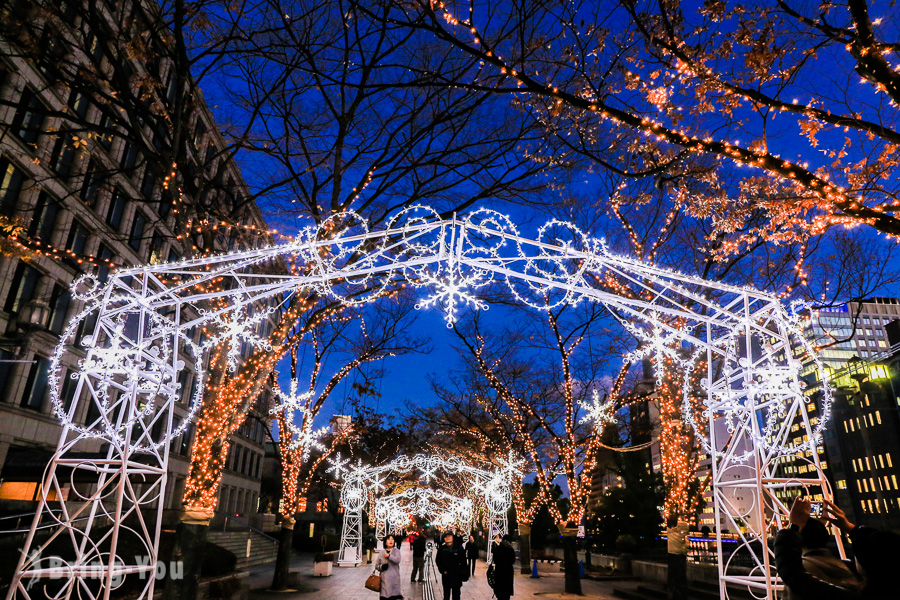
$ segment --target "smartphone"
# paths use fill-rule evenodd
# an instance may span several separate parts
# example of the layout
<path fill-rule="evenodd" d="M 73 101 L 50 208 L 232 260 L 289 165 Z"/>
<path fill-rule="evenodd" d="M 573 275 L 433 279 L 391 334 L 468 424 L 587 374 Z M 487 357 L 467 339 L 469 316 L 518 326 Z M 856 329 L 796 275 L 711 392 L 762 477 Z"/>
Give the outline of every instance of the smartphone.
<path fill-rule="evenodd" d="M 823 503 L 820 501 L 813 501 L 810 505 L 810 516 L 814 518 L 821 518 L 823 510 Z"/>

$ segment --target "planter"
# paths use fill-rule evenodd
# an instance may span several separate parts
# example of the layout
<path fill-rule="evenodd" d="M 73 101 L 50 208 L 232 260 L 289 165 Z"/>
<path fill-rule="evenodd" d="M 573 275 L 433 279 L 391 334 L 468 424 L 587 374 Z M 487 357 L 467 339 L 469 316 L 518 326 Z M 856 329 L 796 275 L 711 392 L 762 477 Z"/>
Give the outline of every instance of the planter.
<path fill-rule="evenodd" d="M 538 574 L 561 573 L 561 568 L 562 562 L 554 561 L 543 561 L 543 562 L 539 560 L 537 563 Z"/>
<path fill-rule="evenodd" d="M 314 577 L 327 577 L 332 575 L 333 571 L 333 563 L 330 561 L 326 562 L 314 562 Z"/>

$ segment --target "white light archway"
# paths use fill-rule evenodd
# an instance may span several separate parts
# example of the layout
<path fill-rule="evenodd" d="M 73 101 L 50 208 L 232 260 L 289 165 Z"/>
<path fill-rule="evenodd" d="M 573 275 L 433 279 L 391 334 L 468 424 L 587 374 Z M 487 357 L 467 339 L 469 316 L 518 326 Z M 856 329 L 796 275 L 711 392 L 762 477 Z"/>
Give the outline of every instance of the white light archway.
<path fill-rule="evenodd" d="M 401 456 L 383 465 L 367 466 L 358 461 L 356 465 L 348 467 L 338 454 L 329 469 L 339 479 L 344 472 L 341 497 L 344 513 L 339 562 L 345 565 L 359 564 L 362 559 L 362 514 L 367 502 L 370 488 L 376 495 L 385 488 L 384 482 L 387 475 L 418 473 L 420 482 L 427 485 L 440 473 L 447 476 L 464 477 L 470 482 L 476 494 L 482 496 L 489 516 L 489 540 L 497 533 L 504 536 L 508 531 L 507 513 L 512 504 L 511 483 L 522 478 L 513 455 L 494 470 L 481 469 L 468 464 L 456 457 L 448 456 L 418 454 L 413 457 Z M 422 514 L 448 514 L 454 517 L 472 519 L 473 507 L 471 499 L 458 498 L 442 491 L 419 487 L 381 497 L 371 508 L 375 513 L 379 540 L 387 533 L 393 533 L 386 526 L 394 525 L 410 511 Z M 489 543 L 486 557 L 490 560 L 491 548 Z M 444 502 L 444 506 L 435 505 L 434 499 Z"/>
<path fill-rule="evenodd" d="M 750 573 L 725 561 L 719 544 L 720 593 L 725 599 L 727 583 L 747 585 L 774 600 L 778 587 L 766 542 L 767 532 L 788 514 L 775 491 L 816 487 L 831 496 L 815 450 L 831 412 L 828 386 L 816 426 L 811 425 L 800 375 L 801 359 L 813 366 L 819 381 L 828 381 L 824 369 L 800 329 L 796 318 L 775 295 L 754 289 L 709 282 L 611 253 L 602 240 L 587 237 L 571 224 L 551 220 L 533 239 L 522 236 L 507 216 L 481 209 L 463 218 L 442 219 L 430 208 L 414 207 L 399 214 L 384 230 L 370 231 L 365 221 L 351 214 L 333 216 L 317 229 L 304 230 L 292 244 L 119 271 L 102 286 L 78 282 L 85 309 L 70 323 L 52 360 L 51 393 L 64 428 L 41 490 L 42 498 L 7 598 L 31 598 L 31 584 L 61 576 L 67 584 L 57 598 L 83 597 L 106 598 L 120 576 L 145 576 L 147 582 L 138 600 L 152 595 L 170 441 L 190 419 L 173 428 L 173 407 L 179 395 L 178 373 L 190 360 L 201 378 L 204 354 L 215 344 L 228 343 L 235 361 L 242 342 L 265 347 L 257 333 L 261 311 L 272 311 L 290 295 L 313 290 L 351 305 L 366 302 L 393 283 L 420 287 L 422 308 L 440 306 L 451 323 L 462 307 L 487 308 L 476 292 L 489 284 L 504 284 L 521 301 L 542 310 L 545 295 L 553 305 L 598 302 L 612 309 L 651 352 L 680 361 L 687 372 L 706 364 L 704 412 L 710 423 L 724 423 L 726 435 L 715 426 L 697 432 L 712 456 L 712 488 L 719 541 L 723 520 L 734 532 L 747 525 L 738 545 L 751 561 Z M 73 401 L 59 398 L 61 367 L 71 355 L 81 355 Z M 801 453 L 809 454 L 810 470 L 801 477 L 786 477 L 776 468 L 781 457 Z M 48 563 L 49 542 L 69 545 L 75 558 L 61 565 Z M 96 438 L 108 444 L 104 457 L 87 459 L 80 456 L 85 441 Z M 147 562 L 117 553 L 125 537 L 146 550 Z M 306 266 L 303 275 L 287 274 L 271 265 L 287 257 Z M 602 288 L 605 274 L 613 274 L 630 289 L 627 295 Z M 73 422 L 81 402 L 92 404 L 90 423 Z M 217 333 L 201 343 L 192 337 L 195 327 L 203 325 Z M 799 444 L 791 443 L 790 426 L 798 421 L 806 430 Z M 38 528 L 52 531 L 50 542 L 35 541 Z M 734 506 L 735 491 L 751 498 L 746 506 Z M 87 488 L 73 485 L 80 476 L 97 482 Z M 68 479 L 73 483 L 68 503 L 61 500 Z M 198 383 L 191 416 L 203 391 Z M 74 340 L 82 324 L 90 335 Z M 97 529 L 104 519 L 110 528 Z"/>

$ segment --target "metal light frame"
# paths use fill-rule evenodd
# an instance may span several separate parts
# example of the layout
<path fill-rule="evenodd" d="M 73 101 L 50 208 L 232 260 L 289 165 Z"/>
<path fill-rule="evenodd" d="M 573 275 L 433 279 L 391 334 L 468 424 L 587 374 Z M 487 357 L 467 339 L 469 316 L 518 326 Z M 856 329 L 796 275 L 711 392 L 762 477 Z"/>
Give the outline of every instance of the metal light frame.
<path fill-rule="evenodd" d="M 780 588 L 766 542 L 769 532 L 786 518 L 787 509 L 776 496 L 778 490 L 818 488 L 831 497 L 816 451 L 831 404 L 828 386 L 817 426 L 811 425 L 799 375 L 799 359 L 813 361 L 823 382 L 825 373 L 792 315 L 775 295 L 754 289 L 711 282 L 612 253 L 601 240 L 589 238 L 572 225 L 552 220 L 532 239 L 521 235 L 507 216 L 481 209 L 466 217 L 442 219 L 430 208 L 417 206 L 402 212 L 382 230 L 370 231 L 366 222 L 354 214 L 334 215 L 319 227 L 305 230 L 290 244 L 158 265 L 147 265 L 116 272 L 104 285 L 82 285 L 85 308 L 69 325 L 52 360 L 51 393 L 64 429 L 42 485 L 39 505 L 7 598 L 31 598 L 32 585 L 61 579 L 53 598 L 107 598 L 123 577 L 145 577 L 138 600 L 152 597 L 170 441 L 191 420 L 203 394 L 199 383 L 187 418 L 173 430 L 174 407 L 179 395 L 177 373 L 191 361 L 201 377 L 204 358 L 212 343 L 193 340 L 193 328 L 203 325 L 218 331 L 214 343 L 257 343 L 258 310 L 272 310 L 293 294 L 320 293 L 351 305 L 372 301 L 391 286 L 408 285 L 421 289 L 421 308 L 440 306 L 451 324 L 461 307 L 488 308 L 477 292 L 489 285 L 505 285 L 521 301 L 538 309 L 585 301 L 602 303 L 661 352 L 680 359 L 689 367 L 705 359 L 705 412 L 710 426 L 701 436 L 711 453 L 721 596 L 727 598 L 727 583 L 744 585 L 772 600 Z M 750 569 L 736 566 L 722 556 L 722 520 L 733 531 L 740 531 L 740 551 L 749 561 Z M 59 398 L 61 366 L 83 353 L 73 400 Z M 785 477 L 777 466 L 785 455 L 809 454 L 810 472 L 804 477 Z M 103 457 L 87 459 L 80 455 L 88 442 L 107 444 Z M 148 554 L 140 559 L 118 552 L 126 537 Z M 629 294 L 615 293 L 602 286 L 607 273 L 628 286 Z M 797 421 L 804 427 L 809 441 L 792 445 L 789 428 Z M 73 418 L 82 402 L 93 405 L 91 423 L 80 424 Z M 61 564 L 49 562 L 62 545 L 75 557 Z M 72 343 L 81 321 L 93 326 L 93 334 Z M 287 274 L 278 265 L 285 261 L 304 266 L 299 274 Z M 737 491 L 752 496 L 748 507 L 735 504 Z M 344 526 L 359 533 L 362 522 L 349 518 Z M 93 477 L 94 484 L 79 489 L 79 477 Z M 505 531 L 505 512 L 491 526 Z M 71 486 L 68 502 L 62 499 L 67 478 Z M 717 431 L 716 422 L 728 423 L 728 434 Z M 37 531 L 50 531 L 49 540 L 38 541 Z"/>

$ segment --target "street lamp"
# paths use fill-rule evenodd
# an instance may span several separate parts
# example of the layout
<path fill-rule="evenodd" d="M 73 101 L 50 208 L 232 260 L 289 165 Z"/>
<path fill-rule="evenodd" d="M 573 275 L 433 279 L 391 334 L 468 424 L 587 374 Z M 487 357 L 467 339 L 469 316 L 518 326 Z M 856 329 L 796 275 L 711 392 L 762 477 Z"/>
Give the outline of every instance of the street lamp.
<path fill-rule="evenodd" d="M 51 309 L 48 303 L 41 299 L 31 299 L 23 304 L 19 311 L 18 318 L 18 326 L 26 330 L 46 327 L 50 317 Z"/>

